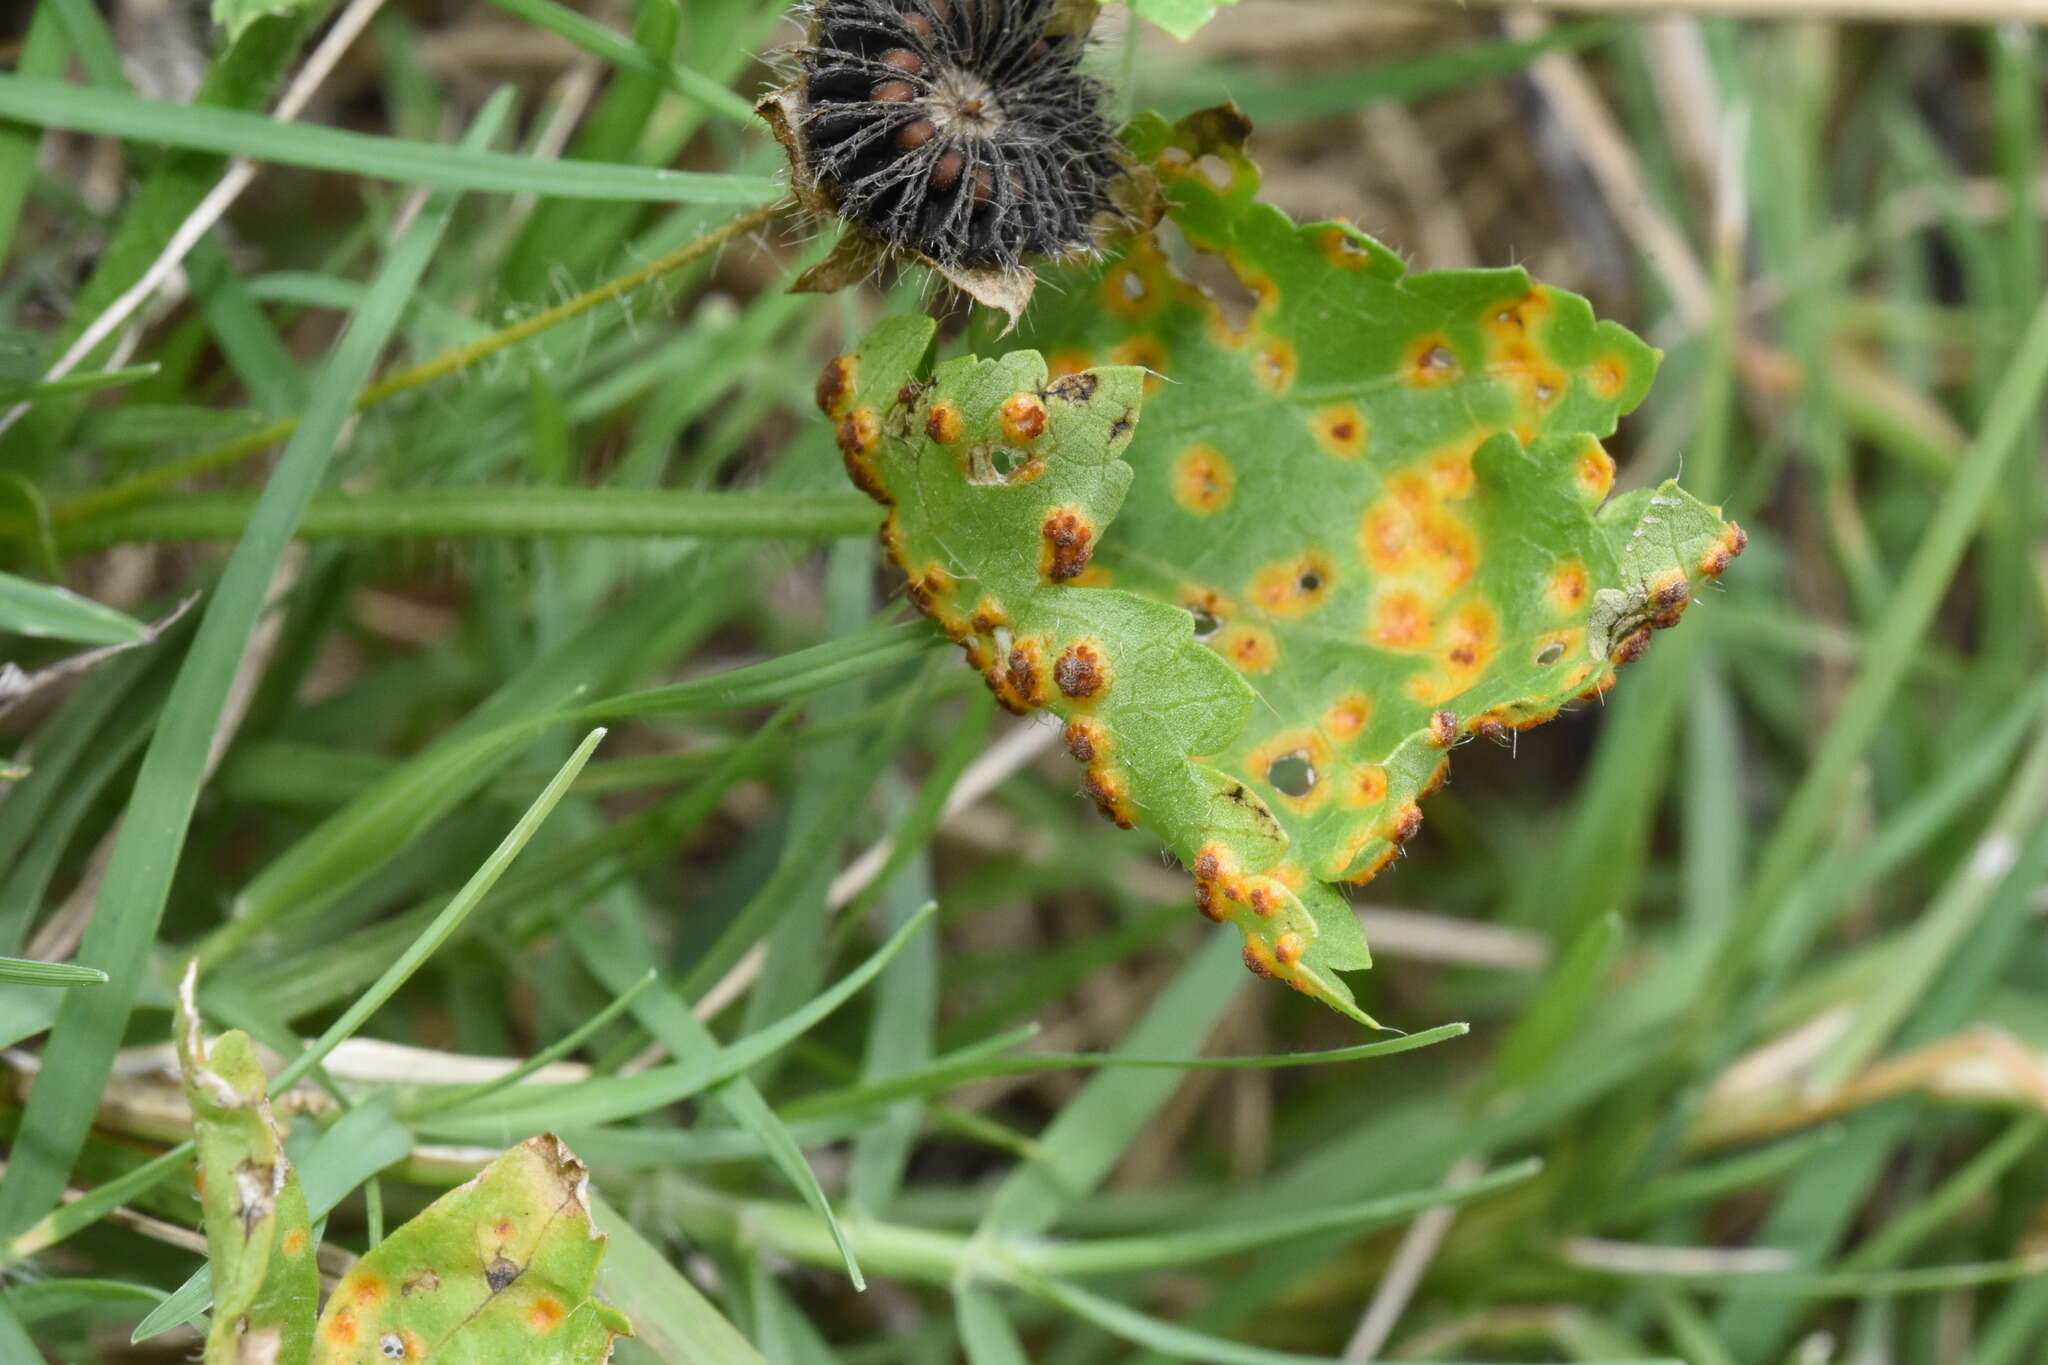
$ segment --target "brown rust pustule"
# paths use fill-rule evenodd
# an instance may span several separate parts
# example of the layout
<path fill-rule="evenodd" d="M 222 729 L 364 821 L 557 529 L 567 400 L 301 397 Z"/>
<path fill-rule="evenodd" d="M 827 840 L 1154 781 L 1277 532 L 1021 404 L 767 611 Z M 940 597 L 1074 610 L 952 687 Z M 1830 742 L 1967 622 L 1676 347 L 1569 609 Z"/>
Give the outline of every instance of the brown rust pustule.
<path fill-rule="evenodd" d="M 1094 528 L 1078 510 L 1071 508 L 1056 508 L 1047 515 L 1042 525 L 1041 573 L 1049 582 L 1065 582 L 1079 576 L 1087 567 L 1092 557 L 1095 537 Z"/>
<path fill-rule="evenodd" d="M 816 384 L 814 398 L 820 410 L 835 421 L 844 416 L 854 396 L 857 361 L 851 354 L 833 358 L 824 368 Z"/>
<path fill-rule="evenodd" d="M 1421 827 L 1423 817 L 1419 806 L 1411 802 L 1402 808 L 1390 832 L 1390 839 L 1397 845 L 1402 845 L 1411 840 Z"/>
<path fill-rule="evenodd" d="M 1035 646 L 1028 642 L 1021 642 L 1009 651 L 1006 662 L 1006 675 L 1019 700 L 1028 706 L 1035 707 L 1044 704 L 1043 678 Z"/>
<path fill-rule="evenodd" d="M 1066 648 L 1054 665 L 1054 679 L 1060 691 L 1071 700 L 1090 700 L 1102 692 L 1107 682 L 1106 666 L 1099 652 L 1086 642 L 1075 642 Z"/>
<path fill-rule="evenodd" d="M 1437 711 L 1432 715 L 1430 725 L 1430 741 L 1438 747 L 1448 748 L 1457 740 L 1458 726 L 1456 713 L 1447 709 Z"/>
<path fill-rule="evenodd" d="M 1099 764 L 1089 768 L 1084 779 L 1084 787 L 1103 815 L 1120 828 L 1129 829 L 1134 827 L 1135 819 L 1129 805 L 1128 793 L 1121 777 Z"/>
<path fill-rule="evenodd" d="M 1629 635 L 1616 647 L 1610 659 L 1618 666 L 1630 664 L 1640 659 L 1646 652 L 1651 642 L 1652 630 L 1650 625 L 1644 625 Z"/>
<path fill-rule="evenodd" d="M 1106 757 L 1109 746 L 1109 736 L 1099 722 L 1078 717 L 1069 721 L 1064 732 L 1065 743 L 1070 755 L 1083 764 L 1093 764 L 1099 759 Z"/>

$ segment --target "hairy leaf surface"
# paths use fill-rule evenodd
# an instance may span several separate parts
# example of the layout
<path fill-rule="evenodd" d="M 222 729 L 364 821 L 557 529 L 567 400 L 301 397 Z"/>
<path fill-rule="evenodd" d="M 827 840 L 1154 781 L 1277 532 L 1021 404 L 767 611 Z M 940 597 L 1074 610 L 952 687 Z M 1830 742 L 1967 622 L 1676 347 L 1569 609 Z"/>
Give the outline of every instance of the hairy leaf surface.
<path fill-rule="evenodd" d="M 1140 238 L 1043 298 L 1025 333 L 1038 350 L 943 363 L 928 383 L 916 378 L 932 329 L 923 319 L 894 319 L 828 370 L 819 391 L 856 483 L 891 507 L 884 537 L 918 604 L 959 642 L 1008 706 L 1059 713 L 1091 794 L 1114 821 L 1151 826 L 1196 874 L 1198 906 L 1245 933 L 1247 963 L 1361 1019 L 1338 973 L 1370 964 L 1354 915 L 1332 884 L 1371 878 L 1419 827 L 1419 800 L 1443 781 L 1454 743 L 1535 726 L 1572 699 L 1595 697 L 1741 548 L 1741 532 L 1672 484 L 1608 500 L 1615 465 L 1599 442 L 1646 392 L 1658 354 L 1574 296 L 1534 284 L 1519 269 L 1408 274 L 1394 254 L 1341 223 L 1298 225 L 1256 199 L 1258 172 L 1242 153 L 1243 120 L 1222 109 L 1182 121 L 1140 120 L 1126 140 L 1162 177 L 1177 234 L 1244 299 L 1235 310 L 1178 272 L 1159 237 Z"/>

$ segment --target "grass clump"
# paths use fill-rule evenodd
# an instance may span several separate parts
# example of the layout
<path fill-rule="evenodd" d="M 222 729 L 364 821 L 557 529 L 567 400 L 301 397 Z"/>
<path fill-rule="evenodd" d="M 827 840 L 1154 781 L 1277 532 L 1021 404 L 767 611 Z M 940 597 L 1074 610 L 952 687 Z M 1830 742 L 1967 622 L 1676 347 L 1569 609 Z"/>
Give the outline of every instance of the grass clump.
<path fill-rule="evenodd" d="M 505 1151 L 544 1165 L 606 1245 L 563 1277 L 589 1353 L 643 1361 L 1570 1360 L 2032 1362 L 2048 1347 L 2039 1215 L 2048 978 L 2037 922 L 2048 854 L 2043 585 L 2042 39 L 2025 26 L 1662 15 L 1540 24 L 1517 12 L 1266 4 L 1140 6 L 1187 44 L 1110 7 L 1089 60 L 1123 114 L 1182 116 L 1231 96 L 1253 121 L 1268 196 L 1299 221 L 1351 216 L 1426 271 L 1521 263 L 1664 349 L 1662 377 L 1611 441 L 1624 491 L 1682 478 L 1749 530 L 1748 554 L 1604 701 L 1501 744 L 1468 744 L 1404 856 L 1352 900 L 1377 964 L 1351 984 L 1387 1036 L 1245 976 L 1235 935 L 1203 924 L 1151 838 L 1099 822 L 1048 724 L 1012 719 L 901 602 L 815 381 L 887 315 L 940 313 L 942 354 L 1002 353 L 912 274 L 822 296 L 783 289 L 828 252 L 793 225 L 775 144 L 750 111 L 794 25 L 780 1 L 219 6 L 219 18 L 47 0 L 0 38 L 0 1046 L 0 1360 L 167 1360 L 232 1349 L 236 1322 L 207 1318 L 216 1285 L 262 1310 L 231 1225 L 193 1191 L 193 1114 L 169 1042 L 187 963 L 206 1035 L 232 1037 L 240 1095 L 260 1067 L 325 1295 Z M 1079 308 L 1081 278 L 1052 271 L 1023 331 Z M 237 1110 L 198 1150 L 271 1153 Z"/>

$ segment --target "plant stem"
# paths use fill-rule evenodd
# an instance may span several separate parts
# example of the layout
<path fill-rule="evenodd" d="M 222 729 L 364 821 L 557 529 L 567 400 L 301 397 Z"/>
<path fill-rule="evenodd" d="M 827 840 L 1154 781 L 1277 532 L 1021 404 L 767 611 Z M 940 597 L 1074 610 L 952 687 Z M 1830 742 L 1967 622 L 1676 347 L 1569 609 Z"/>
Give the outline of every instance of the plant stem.
<path fill-rule="evenodd" d="M 470 367 L 495 354 L 641 288 L 704 257 L 730 241 L 763 226 L 794 207 L 791 200 L 783 199 L 753 210 L 678 247 L 658 259 L 478 341 L 452 349 L 365 388 L 354 401 L 357 412 Z M 236 439 L 97 490 L 52 505 L 51 520 L 59 527 L 138 502 L 195 476 L 225 468 L 287 438 L 296 428 L 296 419 L 286 419 Z M 23 524 L 0 524 L 0 535 L 20 537 L 29 529 Z"/>
<path fill-rule="evenodd" d="M 539 487 L 438 487 L 323 496 L 314 500 L 298 530 L 300 539 L 382 539 L 475 536 L 669 537 L 827 539 L 870 535 L 879 519 L 873 503 L 859 494 L 787 494 L 685 490 Z M 155 501 L 84 519 L 57 532 L 58 546 L 69 555 L 117 544 L 233 539 L 238 536 L 256 502 L 252 494 L 223 494 Z"/>

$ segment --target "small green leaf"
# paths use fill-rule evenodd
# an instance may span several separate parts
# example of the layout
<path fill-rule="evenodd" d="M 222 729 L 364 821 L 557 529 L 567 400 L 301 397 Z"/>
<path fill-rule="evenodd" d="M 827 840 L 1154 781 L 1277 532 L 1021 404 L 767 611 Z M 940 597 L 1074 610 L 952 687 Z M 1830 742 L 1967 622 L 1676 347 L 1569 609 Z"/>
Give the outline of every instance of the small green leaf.
<path fill-rule="evenodd" d="M 1116 824 L 1150 826 L 1195 874 L 1200 909 L 1244 932 L 1246 964 L 1366 1023 L 1338 973 L 1370 965 L 1355 915 L 1334 884 L 1369 880 L 1420 825 L 1419 800 L 1447 777 L 1449 747 L 1473 735 L 1504 739 L 1598 694 L 1741 548 L 1741 532 L 1671 484 L 1605 501 L 1615 466 L 1598 442 L 1646 392 L 1657 354 L 1615 324 L 1596 322 L 1584 300 L 1532 283 L 1520 269 L 1408 274 L 1392 253 L 1343 224 L 1296 224 L 1256 198 L 1260 176 L 1241 150 L 1245 121 L 1227 107 L 1169 125 L 1149 115 L 1125 135 L 1134 155 L 1160 175 L 1180 236 L 1234 275 L 1244 306 L 1235 310 L 1179 274 L 1159 239 L 1142 236 L 1053 293 L 1026 326 L 1039 350 L 952 361 L 919 378 L 930 322 L 894 318 L 829 368 L 818 389 L 854 482 L 890 509 L 883 536 L 918 605 L 957 640 L 1006 706 L 1058 713 L 1090 794 Z"/>
<path fill-rule="evenodd" d="M 614 1337 L 632 1334 L 625 1316 L 591 1296 L 606 1240 L 591 1223 L 587 1170 L 558 1138 L 544 1133 L 506 1152 L 468 1183 L 445 1195 L 365 1255 L 338 1284 L 319 1320 L 313 1365 L 366 1365 L 387 1360 L 429 1361 L 437 1365 L 488 1365 L 492 1362 L 547 1361 L 554 1365 L 593 1365 L 608 1358 Z"/>
<path fill-rule="evenodd" d="M 1220 5 L 1235 3 L 1235 0 L 1128 0 L 1134 13 L 1183 41 L 1189 39 L 1212 19 Z"/>
<path fill-rule="evenodd" d="M 146 629 L 126 615 L 55 586 L 37 583 L 0 572 L 0 633 L 58 639 L 92 645 L 129 645 L 142 643 L 147 637 Z"/>
<path fill-rule="evenodd" d="M 188 968 L 179 993 L 176 1041 L 185 1090 L 192 1107 L 202 1203 L 216 1304 L 204 1351 L 208 1365 L 232 1365 L 255 1360 L 300 1365 L 307 1361 L 318 1288 L 315 1248 L 306 1201 L 271 1113 L 263 1073 L 248 1035 L 232 1030 L 207 1047 L 195 1003 L 197 968 Z"/>

